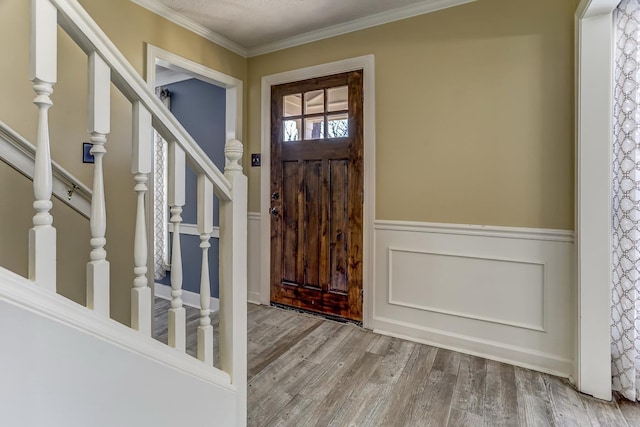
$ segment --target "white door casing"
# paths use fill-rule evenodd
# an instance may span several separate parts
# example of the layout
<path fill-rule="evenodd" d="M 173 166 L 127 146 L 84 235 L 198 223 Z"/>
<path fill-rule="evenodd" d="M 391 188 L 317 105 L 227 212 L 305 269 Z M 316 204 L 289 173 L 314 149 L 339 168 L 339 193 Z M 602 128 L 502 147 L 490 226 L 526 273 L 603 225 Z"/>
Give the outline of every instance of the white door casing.
<path fill-rule="evenodd" d="M 243 82 L 240 80 L 155 46 L 147 44 L 146 71 L 146 82 L 154 90 L 157 83 L 156 66 L 162 66 L 188 78 L 195 78 L 225 89 L 226 93 L 226 106 L 225 141 L 236 139 L 242 141 L 242 112 Z M 147 209 L 147 215 L 149 253 L 154 253 L 154 209 Z M 148 194 L 156 194 L 155 181 L 150 178 Z M 154 271 L 154 262 L 152 256 L 148 266 L 150 274 Z M 152 292 L 155 281 L 151 280 Z"/>
<path fill-rule="evenodd" d="M 260 303 L 270 304 L 270 248 L 271 242 L 269 212 L 270 202 L 270 187 L 271 173 L 270 144 L 271 124 L 270 120 L 271 100 L 271 86 L 357 70 L 363 70 L 364 82 L 363 125 L 364 147 L 364 167 L 363 252 L 363 326 L 368 327 L 371 321 L 373 302 L 373 253 L 373 228 L 375 217 L 375 94 L 374 55 L 367 55 L 266 76 L 262 77 L 261 104 L 261 155 L 260 206 Z"/>
<path fill-rule="evenodd" d="M 612 267 L 611 258 L 611 173 L 613 94 L 613 63 L 614 29 L 612 13 L 620 0 L 582 0 L 576 13 L 576 72 L 577 110 L 576 175 L 576 234 L 577 240 L 578 326 L 576 377 L 578 389 L 583 392 L 605 400 L 611 400 L 611 389 L 610 318 Z"/>

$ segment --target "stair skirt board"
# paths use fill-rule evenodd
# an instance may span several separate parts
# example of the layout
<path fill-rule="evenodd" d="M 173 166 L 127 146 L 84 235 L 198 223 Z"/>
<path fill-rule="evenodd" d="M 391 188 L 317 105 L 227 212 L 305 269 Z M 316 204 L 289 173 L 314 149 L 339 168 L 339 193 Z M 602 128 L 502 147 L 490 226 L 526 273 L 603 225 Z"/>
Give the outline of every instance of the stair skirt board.
<path fill-rule="evenodd" d="M 200 295 L 194 292 L 183 290 L 182 295 L 183 304 L 187 306 L 195 308 L 200 309 Z M 155 283 L 154 293 L 156 297 L 161 298 L 167 300 L 171 300 L 171 287 L 169 286 L 158 283 Z M 210 301 L 210 310 L 212 313 L 219 310 L 219 299 L 211 296 Z"/>
<path fill-rule="evenodd" d="M 234 411 L 224 411 L 235 404 L 237 390 L 226 373 L 208 366 L 186 354 L 178 352 L 157 341 L 113 320 L 104 317 L 59 295 L 40 288 L 32 282 L 0 267 L 0 335 L 4 345 L 0 375 L 11 387 L 0 388 L 0 398 L 5 403 L 2 418 L 6 425 L 66 425 L 72 427 L 90 425 L 98 427 L 117 425 L 142 425 L 153 419 L 153 425 L 177 425 L 181 422 L 202 424 L 211 420 L 212 412 L 221 411 L 215 415 L 223 426 L 237 425 Z M 157 407 L 157 401 L 166 390 L 193 390 L 193 393 L 179 393 L 168 407 Z M 174 405 L 194 407 L 187 413 L 173 410 Z M 112 411 L 117 405 L 123 411 Z M 33 411 L 34 403 L 39 410 Z"/>

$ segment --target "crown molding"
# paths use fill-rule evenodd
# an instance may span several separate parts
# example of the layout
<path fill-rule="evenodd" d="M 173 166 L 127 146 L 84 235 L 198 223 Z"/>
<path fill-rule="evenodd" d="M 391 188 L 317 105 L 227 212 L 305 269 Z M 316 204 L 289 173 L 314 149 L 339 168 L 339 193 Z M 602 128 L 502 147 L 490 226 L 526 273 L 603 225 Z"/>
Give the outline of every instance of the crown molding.
<path fill-rule="evenodd" d="M 184 16 L 155 0 L 129 0 L 134 3 L 211 41 L 245 58 L 261 55 L 288 48 L 364 29 L 440 10 L 457 6 L 476 1 L 477 0 L 433 0 L 394 9 L 347 22 L 338 24 L 251 48 L 247 48 Z"/>
<path fill-rule="evenodd" d="M 248 56 L 247 49 L 239 44 L 192 20 L 180 14 L 166 6 L 154 0 L 129 0 L 132 2 L 168 20 L 225 48 L 245 58 Z"/>
<path fill-rule="evenodd" d="M 433 0 L 390 10 L 347 22 L 327 27 L 270 43 L 248 49 L 248 57 L 257 56 L 292 47 L 333 37 L 392 22 L 457 6 L 476 1 L 477 0 Z"/>

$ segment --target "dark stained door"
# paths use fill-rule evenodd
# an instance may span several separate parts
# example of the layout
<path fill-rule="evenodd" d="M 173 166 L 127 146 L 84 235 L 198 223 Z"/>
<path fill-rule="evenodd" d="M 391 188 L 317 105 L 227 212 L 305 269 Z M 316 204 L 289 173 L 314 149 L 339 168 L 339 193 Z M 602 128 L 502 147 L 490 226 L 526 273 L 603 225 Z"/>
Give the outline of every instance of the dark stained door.
<path fill-rule="evenodd" d="M 277 303 L 356 321 L 362 321 L 363 186 L 362 71 L 350 72 L 272 87 L 271 126 L 271 301 Z"/>

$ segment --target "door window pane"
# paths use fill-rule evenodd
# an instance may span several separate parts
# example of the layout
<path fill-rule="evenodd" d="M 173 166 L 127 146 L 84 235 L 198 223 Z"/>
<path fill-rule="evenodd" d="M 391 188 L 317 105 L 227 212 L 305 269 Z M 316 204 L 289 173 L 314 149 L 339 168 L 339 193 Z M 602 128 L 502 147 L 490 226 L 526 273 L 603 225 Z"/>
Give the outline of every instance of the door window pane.
<path fill-rule="evenodd" d="M 301 94 L 295 94 L 291 95 L 283 96 L 283 117 L 299 116 L 302 115 L 302 98 Z"/>
<path fill-rule="evenodd" d="M 320 113 L 324 112 L 324 90 L 315 90 L 317 91 L 306 92 L 304 95 L 305 107 L 304 114 L 309 114 Z"/>
<path fill-rule="evenodd" d="M 301 127 L 301 119 L 295 119 L 291 120 L 283 120 L 283 141 L 297 141 L 301 140 L 301 134 L 302 136 Z"/>
<path fill-rule="evenodd" d="M 319 117 L 305 118 L 304 120 L 305 126 L 305 140 L 318 139 L 324 139 L 324 117 L 323 116 Z"/>
<path fill-rule="evenodd" d="M 348 114 L 344 113 L 345 114 L 337 114 L 328 116 L 328 121 L 327 138 L 340 138 L 349 136 L 348 123 Z"/>
<path fill-rule="evenodd" d="M 328 101 L 327 108 L 328 112 L 348 110 L 348 86 L 341 86 L 327 89 L 327 95 Z"/>

